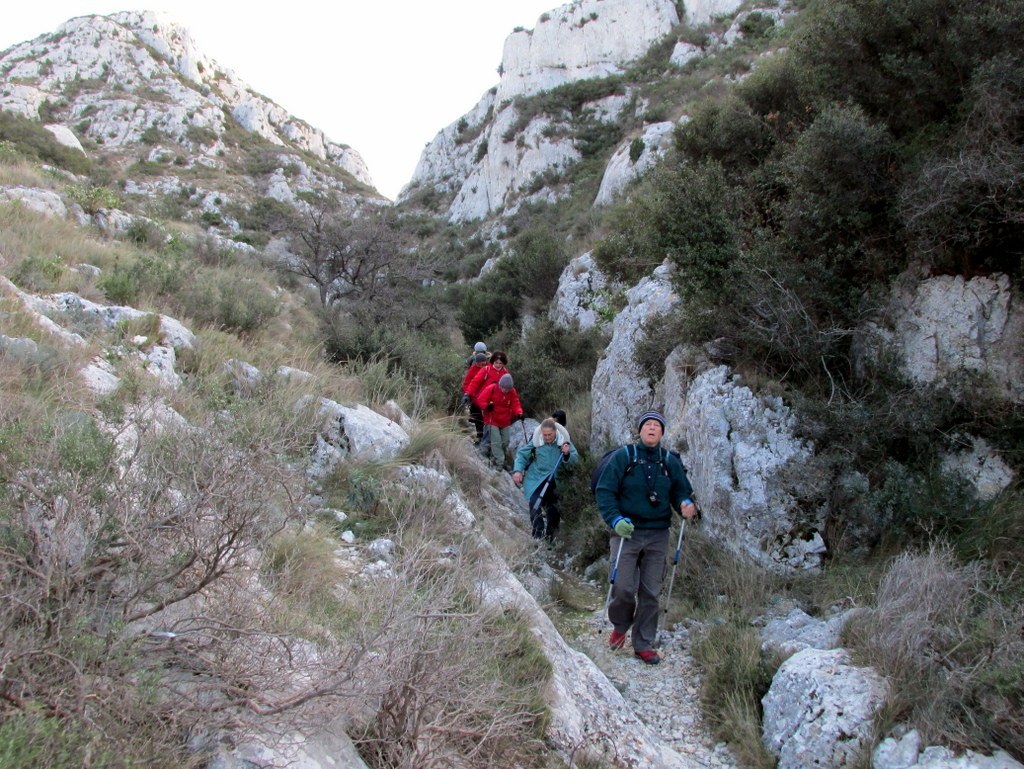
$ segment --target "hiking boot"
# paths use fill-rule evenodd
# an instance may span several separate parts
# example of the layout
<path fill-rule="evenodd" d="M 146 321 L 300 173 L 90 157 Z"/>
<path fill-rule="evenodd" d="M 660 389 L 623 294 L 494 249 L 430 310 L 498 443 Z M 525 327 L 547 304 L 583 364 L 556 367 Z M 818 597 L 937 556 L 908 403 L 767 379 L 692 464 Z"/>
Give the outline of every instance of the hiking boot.
<path fill-rule="evenodd" d="M 621 649 L 624 645 L 626 638 L 626 634 L 613 630 L 609 636 L 608 643 L 609 641 L 609 647 L 613 650 Z"/>
<path fill-rule="evenodd" d="M 660 663 L 662 658 L 658 652 L 654 650 L 645 650 L 643 651 L 636 651 L 634 655 L 647 665 L 656 665 Z"/>

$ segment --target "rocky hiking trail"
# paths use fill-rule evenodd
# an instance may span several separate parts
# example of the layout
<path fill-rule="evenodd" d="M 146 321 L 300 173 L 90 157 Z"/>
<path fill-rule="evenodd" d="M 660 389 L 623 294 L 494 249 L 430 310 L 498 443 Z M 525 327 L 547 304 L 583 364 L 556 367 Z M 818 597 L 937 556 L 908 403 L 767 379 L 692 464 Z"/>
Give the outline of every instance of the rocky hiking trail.
<path fill-rule="evenodd" d="M 715 769 L 741 769 L 725 744 L 715 738 L 701 711 L 700 700 L 701 681 L 699 668 L 690 651 L 695 636 L 684 623 L 669 623 L 658 630 L 662 663 L 648 666 L 634 656 L 628 634 L 625 646 L 618 650 L 609 649 L 608 639 L 611 628 L 605 613 L 605 591 L 599 597 L 587 603 L 591 606 L 599 602 L 599 607 L 591 610 L 580 620 L 556 623 L 565 640 L 573 649 L 586 655 L 620 693 L 639 719 L 664 740 L 668 747 L 700 766 Z M 595 591 L 608 589 L 592 581 L 590 585 Z"/>

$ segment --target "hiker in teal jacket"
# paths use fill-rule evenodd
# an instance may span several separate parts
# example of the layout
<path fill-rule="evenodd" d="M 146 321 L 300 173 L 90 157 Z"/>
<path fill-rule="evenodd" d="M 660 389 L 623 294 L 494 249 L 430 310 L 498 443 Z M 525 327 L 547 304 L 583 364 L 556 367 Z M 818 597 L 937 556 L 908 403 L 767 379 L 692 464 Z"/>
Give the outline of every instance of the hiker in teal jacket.
<path fill-rule="evenodd" d="M 601 475 L 595 490 L 597 504 L 602 517 L 614 533 L 611 539 L 611 555 L 613 563 L 618 556 L 618 568 L 608 608 L 608 617 L 614 628 L 608 640 L 612 650 L 625 645 L 626 633 L 632 628 L 632 644 L 635 655 L 647 664 L 658 664 L 662 658 L 653 647 L 657 634 L 658 598 L 666 569 L 669 549 L 669 528 L 675 511 L 688 520 L 696 516 L 697 510 L 691 499 L 692 489 L 681 461 L 660 444 L 666 422 L 659 412 L 648 411 L 639 418 L 640 441 L 615 452 Z"/>
<path fill-rule="evenodd" d="M 552 541 L 560 523 L 555 476 L 562 467 L 575 464 L 578 460 L 578 452 L 569 439 L 568 432 L 552 418 L 544 419 L 535 432 L 532 440 L 521 447 L 516 454 L 513 475 L 514 483 L 522 485 L 524 495 L 530 506 L 532 533 L 534 538 Z"/>

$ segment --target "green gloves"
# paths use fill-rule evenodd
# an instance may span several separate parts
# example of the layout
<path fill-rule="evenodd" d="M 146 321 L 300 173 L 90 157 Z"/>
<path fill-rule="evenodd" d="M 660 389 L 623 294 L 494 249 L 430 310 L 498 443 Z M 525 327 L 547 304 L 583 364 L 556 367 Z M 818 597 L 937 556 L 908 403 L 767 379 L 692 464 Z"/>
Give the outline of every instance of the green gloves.
<path fill-rule="evenodd" d="M 620 518 L 613 527 L 616 534 L 624 539 L 629 539 L 634 529 L 634 526 L 628 518 Z"/>

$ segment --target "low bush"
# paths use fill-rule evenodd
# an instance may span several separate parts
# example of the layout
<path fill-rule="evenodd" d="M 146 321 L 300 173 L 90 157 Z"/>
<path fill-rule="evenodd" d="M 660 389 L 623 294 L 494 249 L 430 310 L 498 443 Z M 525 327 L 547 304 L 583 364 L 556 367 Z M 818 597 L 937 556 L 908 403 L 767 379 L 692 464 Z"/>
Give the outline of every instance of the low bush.
<path fill-rule="evenodd" d="M 1024 643 L 1019 632 L 1024 617 L 1019 600 L 1005 600 L 1005 582 L 990 572 L 980 561 L 961 565 L 949 548 L 934 547 L 920 554 L 906 553 L 895 558 L 880 584 L 873 612 L 848 626 L 844 635 L 862 662 L 872 665 L 891 681 L 890 717 L 901 723 L 910 723 L 920 731 L 926 744 L 953 744 L 985 752 L 1000 748 L 1020 759 L 1024 753 Z"/>

